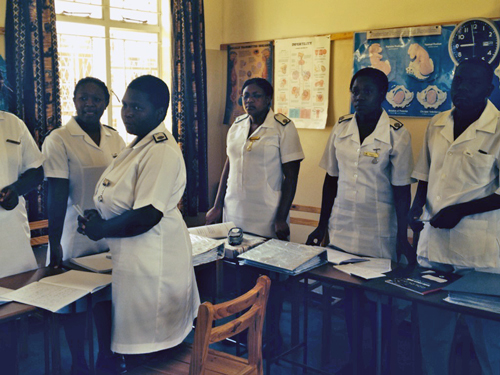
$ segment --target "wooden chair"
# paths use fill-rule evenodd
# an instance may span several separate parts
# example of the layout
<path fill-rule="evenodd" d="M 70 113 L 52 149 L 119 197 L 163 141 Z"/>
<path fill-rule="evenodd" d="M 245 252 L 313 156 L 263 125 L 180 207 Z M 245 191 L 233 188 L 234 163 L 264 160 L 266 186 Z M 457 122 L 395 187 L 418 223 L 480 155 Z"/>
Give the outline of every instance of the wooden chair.
<path fill-rule="evenodd" d="M 48 235 L 33 235 L 32 233 L 31 240 L 31 245 L 32 247 L 44 244 L 48 244 Z M 48 220 L 41 220 L 39 221 L 29 222 L 30 231 L 40 230 L 49 228 L 48 227 Z"/>
<path fill-rule="evenodd" d="M 167 352 L 165 359 L 156 359 L 138 369 L 133 370 L 130 374 L 164 374 L 217 375 L 223 374 L 248 375 L 254 374 L 263 375 L 262 336 L 264 319 L 271 281 L 267 276 L 260 276 L 254 288 L 242 295 L 230 301 L 214 305 L 208 301 L 199 306 L 193 345 L 184 345 Z M 239 357 L 208 348 L 209 345 L 239 334 L 248 328 L 248 359 Z M 222 325 L 213 327 L 214 321 L 232 316 L 246 310 L 242 315 Z"/>

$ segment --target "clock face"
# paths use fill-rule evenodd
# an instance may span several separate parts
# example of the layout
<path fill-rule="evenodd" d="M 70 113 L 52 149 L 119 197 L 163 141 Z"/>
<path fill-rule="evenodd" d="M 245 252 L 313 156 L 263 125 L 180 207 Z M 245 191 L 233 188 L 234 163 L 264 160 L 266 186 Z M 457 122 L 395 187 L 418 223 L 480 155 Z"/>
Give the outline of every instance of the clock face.
<path fill-rule="evenodd" d="M 467 59 L 476 58 L 484 60 L 491 64 L 495 59 L 499 53 L 500 41 L 500 35 L 495 23 L 487 19 L 478 18 L 464 21 L 455 27 L 449 41 L 449 54 L 456 66 L 462 61 Z"/>

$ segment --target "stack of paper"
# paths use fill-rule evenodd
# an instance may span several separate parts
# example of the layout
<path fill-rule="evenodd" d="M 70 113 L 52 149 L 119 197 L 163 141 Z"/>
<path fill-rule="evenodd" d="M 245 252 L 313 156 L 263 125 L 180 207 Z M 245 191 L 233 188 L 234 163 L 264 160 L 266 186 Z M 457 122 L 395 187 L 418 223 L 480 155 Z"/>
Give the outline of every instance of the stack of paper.
<path fill-rule="evenodd" d="M 246 264 L 276 272 L 292 275 L 297 275 L 319 266 L 323 264 L 327 263 L 326 254 L 326 249 L 324 248 L 304 245 L 272 239 L 238 256 L 242 264 Z"/>
<path fill-rule="evenodd" d="M 489 311 L 496 313 L 500 313 L 500 274 L 496 274 L 472 271 L 463 276 L 461 279 L 442 289 L 449 291 L 449 296 L 443 300 L 447 302 Z"/>
<path fill-rule="evenodd" d="M 234 245 L 229 245 L 228 240 L 225 241 L 225 258 L 232 259 L 236 259 L 238 255 L 239 255 L 247 251 L 256 246 L 261 244 L 266 241 L 266 238 L 248 234 L 244 233 L 243 236 L 243 240 L 241 244 L 233 246 Z"/>
<path fill-rule="evenodd" d="M 224 246 L 225 240 L 217 240 L 201 236 L 200 235 L 190 234 L 192 245 L 193 262 L 193 266 L 197 266 L 203 264 L 215 261 L 220 258 L 224 257 Z"/>
<path fill-rule="evenodd" d="M 364 279 L 370 279 L 382 277 L 386 277 L 385 273 L 391 271 L 391 259 L 375 258 L 364 258 L 358 263 L 337 265 L 333 267 L 337 269 L 348 274 L 360 277 Z"/>
<path fill-rule="evenodd" d="M 355 263 L 364 262 L 370 260 L 370 258 L 366 257 L 357 256 L 349 253 L 334 249 L 330 247 L 327 247 L 327 252 L 328 262 L 334 264 L 339 265 L 351 263 Z"/>
<path fill-rule="evenodd" d="M 104 253 L 101 253 L 83 257 L 77 258 L 71 258 L 70 262 L 85 269 L 89 270 L 93 272 L 102 273 L 110 272 L 113 266 L 112 263 L 111 255 L 108 251 Z"/>
<path fill-rule="evenodd" d="M 93 293 L 110 284 L 113 276 L 88 272 L 72 270 L 59 275 L 47 277 L 37 282 L 34 282 L 5 295 L 5 297 L 14 301 L 38 307 L 54 312 L 64 307 L 90 293 Z"/>
<path fill-rule="evenodd" d="M 188 228 L 189 233 L 200 236 L 211 238 L 227 238 L 228 233 L 230 229 L 231 229 L 237 226 L 232 222 L 228 222 L 224 223 Z"/>

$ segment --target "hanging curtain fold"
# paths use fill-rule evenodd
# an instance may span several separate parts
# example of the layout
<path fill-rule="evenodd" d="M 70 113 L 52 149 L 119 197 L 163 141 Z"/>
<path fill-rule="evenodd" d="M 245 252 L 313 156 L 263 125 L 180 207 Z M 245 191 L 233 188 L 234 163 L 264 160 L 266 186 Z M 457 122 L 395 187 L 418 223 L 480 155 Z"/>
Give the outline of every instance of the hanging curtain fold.
<path fill-rule="evenodd" d="M 187 171 L 187 184 L 181 207 L 183 214 L 189 216 L 194 216 L 208 210 L 208 176 L 207 153 L 207 107 L 205 37 L 203 0 L 171 0 L 173 56 L 172 89 L 172 99 L 173 133 L 181 147 L 185 159 Z"/>
<path fill-rule="evenodd" d="M 59 94 L 58 62 L 57 53 L 57 38 L 55 20 L 54 0 L 7 0 L 5 37 L 6 51 L 6 62 L 8 79 L 14 91 L 9 104 L 9 110 L 25 122 L 38 145 L 41 146 L 44 138 L 49 131 L 60 126 L 61 118 Z M 43 189 L 28 194 L 28 211 L 30 220 L 36 220 L 44 217 L 44 204 Z"/>

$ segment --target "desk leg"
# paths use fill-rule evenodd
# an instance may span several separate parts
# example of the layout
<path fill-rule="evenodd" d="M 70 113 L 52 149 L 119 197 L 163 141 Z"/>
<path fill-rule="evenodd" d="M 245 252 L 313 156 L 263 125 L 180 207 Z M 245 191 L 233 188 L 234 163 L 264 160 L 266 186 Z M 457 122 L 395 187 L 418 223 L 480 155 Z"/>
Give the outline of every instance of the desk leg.
<path fill-rule="evenodd" d="M 89 349 L 89 366 L 90 374 L 93 375 L 95 374 L 94 352 L 93 321 L 93 306 L 92 295 L 90 292 L 87 297 L 87 327 L 88 331 Z"/>
<path fill-rule="evenodd" d="M 14 355 L 13 362 L 14 360 L 14 370 L 13 368 L 14 374 L 12 375 L 18 375 L 19 373 L 19 366 L 20 360 L 19 362 L 20 354 L 20 343 L 24 338 L 24 337 L 20 340 L 19 341 L 20 328 L 21 320 L 20 319 L 16 319 L 16 320 L 11 323 L 13 323 L 10 331 L 11 335 L 11 344 L 13 349 L 15 353 L 13 353 Z"/>
<path fill-rule="evenodd" d="M 362 295 L 362 291 L 356 289 L 352 289 L 352 335 L 353 333 L 352 342 L 353 375 L 362 374 L 363 367 L 362 365 L 363 361 L 362 354 L 362 333 L 363 329 L 362 324 L 362 301 L 361 303 Z"/>
<path fill-rule="evenodd" d="M 331 339 L 331 301 L 331 287 L 324 284 L 322 286 L 323 292 L 323 296 L 322 300 L 323 308 L 322 317 L 323 322 L 321 348 L 321 362 L 323 366 L 329 362 Z"/>
<path fill-rule="evenodd" d="M 412 351 L 413 375 L 419 375 L 422 371 L 421 355 L 420 340 L 418 322 L 418 307 L 417 303 L 413 302 L 412 304 L 411 317 L 411 325 L 412 347 Z"/>
<path fill-rule="evenodd" d="M 48 375 L 50 374 L 51 366 L 50 359 L 51 337 L 51 324 L 50 322 L 51 318 L 51 314 L 48 310 L 43 312 L 44 317 L 43 321 L 44 329 L 44 344 L 45 366 L 45 374 Z"/>
<path fill-rule="evenodd" d="M 292 296 L 291 317 L 291 346 L 294 347 L 299 344 L 300 337 L 299 333 L 300 319 L 300 290 L 299 283 L 295 277 L 292 281 L 292 292 L 293 298 Z"/>
<path fill-rule="evenodd" d="M 52 374 L 57 375 L 61 374 L 61 370 L 60 341 L 60 335 L 59 328 L 58 313 L 52 313 L 51 316 L 52 343 Z"/>
<path fill-rule="evenodd" d="M 379 297 L 378 299 L 377 297 L 376 308 L 376 364 L 376 374 L 381 375 L 382 371 L 381 372 L 382 366 L 382 304 Z"/>
<path fill-rule="evenodd" d="M 304 284 L 303 307 L 304 312 L 303 333 L 303 340 L 304 344 L 303 351 L 303 362 L 306 366 L 307 364 L 307 357 L 308 331 L 308 298 L 309 284 L 307 276 L 304 280 Z M 307 373 L 307 368 L 308 367 L 304 368 L 304 373 Z"/>

